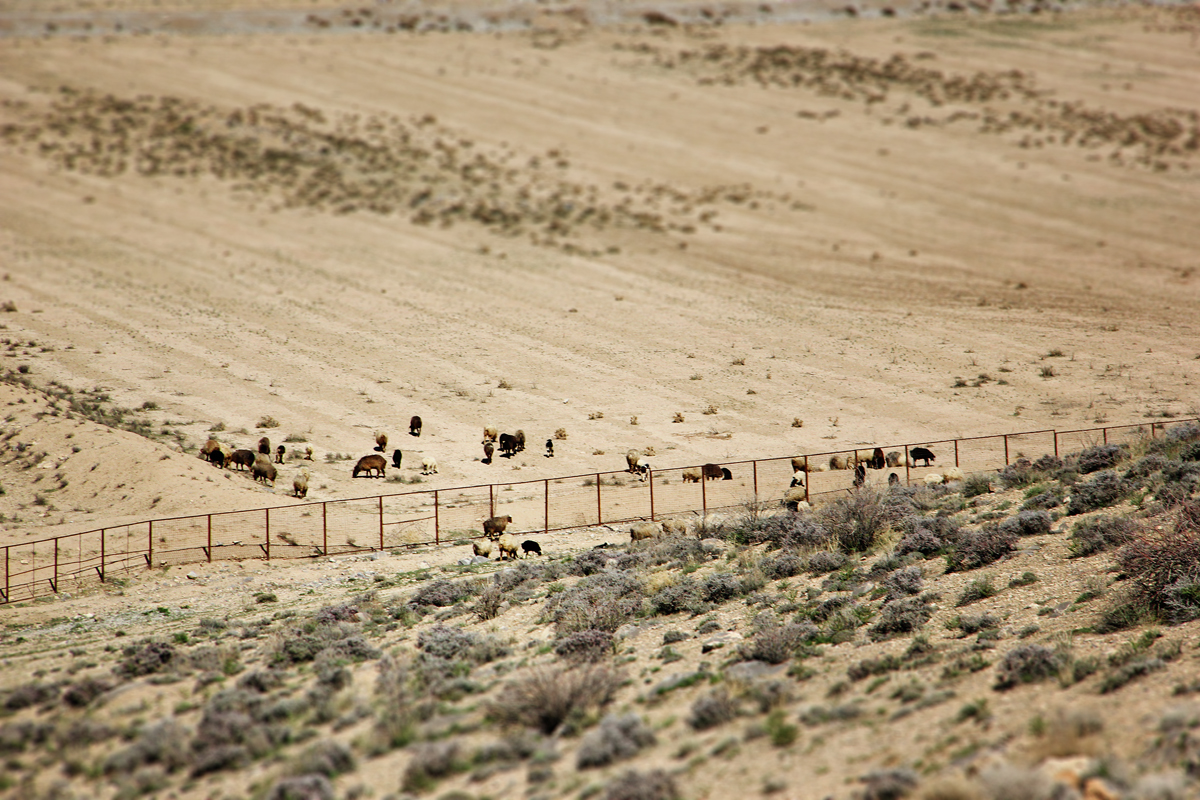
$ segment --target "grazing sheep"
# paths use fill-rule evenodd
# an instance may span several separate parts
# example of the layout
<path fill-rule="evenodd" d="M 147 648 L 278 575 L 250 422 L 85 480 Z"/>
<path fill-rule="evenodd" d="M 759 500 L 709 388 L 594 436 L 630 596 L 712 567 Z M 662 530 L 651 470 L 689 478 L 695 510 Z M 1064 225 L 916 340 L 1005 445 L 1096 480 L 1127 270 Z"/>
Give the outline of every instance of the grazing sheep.
<path fill-rule="evenodd" d="M 630 531 L 631 543 L 647 539 L 654 538 L 662 534 L 662 528 L 658 523 L 648 522 L 640 522 L 631 526 Z"/>
<path fill-rule="evenodd" d="M 422 425 L 421 416 L 415 415 L 411 417 L 410 422 L 409 431 L 411 436 L 419 437 L 421 435 Z"/>
<path fill-rule="evenodd" d="M 890 472 L 888 478 L 888 486 L 896 486 L 900 485 L 901 481 L 899 477 L 896 472 Z"/>
<path fill-rule="evenodd" d="M 514 535 L 505 533 L 498 538 L 497 543 L 500 554 L 500 560 L 505 560 L 506 557 L 515 560 L 518 556 L 518 541 Z"/>
<path fill-rule="evenodd" d="M 551 458 L 554 457 L 554 445 L 552 439 L 547 439 L 545 444 L 546 450 L 545 457 Z"/>
<path fill-rule="evenodd" d="M 727 468 L 721 468 L 722 476 L 722 480 L 727 481 L 734 480 L 731 471 Z"/>
<path fill-rule="evenodd" d="M 789 488 L 802 487 L 805 485 L 805 473 L 802 471 L 796 471 L 793 476 L 789 485 Z"/>
<path fill-rule="evenodd" d="M 271 453 L 271 444 L 268 437 L 264 436 L 258 442 L 258 452 L 269 456 Z"/>
<path fill-rule="evenodd" d="M 312 446 L 307 446 L 305 450 L 305 454 L 304 459 L 307 460 L 313 460 L 314 451 Z"/>
<path fill-rule="evenodd" d="M 500 535 L 505 533 L 507 525 L 514 521 L 510 514 L 505 516 L 493 516 L 483 521 L 483 532 L 488 538 L 495 539 Z"/>
<path fill-rule="evenodd" d="M 956 467 L 947 467 L 943 473 L 943 479 L 945 483 L 949 483 L 953 481 L 960 481 L 964 480 L 964 474 L 960 468 Z"/>
<path fill-rule="evenodd" d="M 924 477 L 924 482 L 927 487 L 939 485 L 944 482 L 942 475 L 930 473 Z"/>
<path fill-rule="evenodd" d="M 930 463 L 936 460 L 936 457 L 932 451 L 924 447 L 915 447 L 910 452 L 910 457 L 914 465 L 920 460 L 925 460 L 924 466 L 929 467 Z"/>
<path fill-rule="evenodd" d="M 425 475 L 434 474 L 438 473 L 438 463 L 434 457 L 424 457 L 422 460 L 421 473 Z"/>
<path fill-rule="evenodd" d="M 227 463 L 234 469 L 241 467 L 248 469 L 252 467 L 255 461 L 256 455 L 253 451 L 246 449 L 238 449 L 233 452 Z"/>
<path fill-rule="evenodd" d="M 203 458 L 207 460 L 211 453 L 220 449 L 220 443 L 214 438 L 210 437 L 203 446 L 200 451 L 199 457 Z"/>
<path fill-rule="evenodd" d="M 699 468 L 691 468 L 683 472 L 682 475 L 683 482 L 692 482 L 697 483 L 701 481 L 703 476 L 702 470 Z"/>
<path fill-rule="evenodd" d="M 882 448 L 875 448 L 869 465 L 872 469 L 882 470 L 886 465 L 886 458 Z"/>
<path fill-rule="evenodd" d="M 886 454 L 885 460 L 887 468 L 894 468 L 902 465 L 903 459 L 903 454 L 899 451 L 891 451 Z"/>
<path fill-rule="evenodd" d="M 485 456 L 483 460 L 484 463 L 491 464 L 493 460 L 493 456 L 495 447 L 493 443 L 489 441 L 483 443 L 483 445 Z"/>
<path fill-rule="evenodd" d="M 472 544 L 474 556 L 481 556 L 489 559 L 493 551 L 493 546 L 491 541 L 484 540 L 486 541 L 475 541 Z"/>
<path fill-rule="evenodd" d="M 720 466 L 712 463 L 706 463 L 701 467 L 703 478 L 706 480 L 718 480 L 723 479 L 723 471 Z"/>
<path fill-rule="evenodd" d="M 251 468 L 252 478 L 257 481 L 261 480 L 265 484 L 269 481 L 273 486 L 277 476 L 277 472 L 275 467 L 269 457 L 263 457 L 263 454 L 258 454 Z"/>
<path fill-rule="evenodd" d="M 793 487 L 788 490 L 785 495 L 783 501 L 784 506 L 790 511 L 795 512 L 799 510 L 799 504 L 806 501 L 806 495 L 803 487 Z"/>
<path fill-rule="evenodd" d="M 526 442 L 524 430 L 518 429 L 513 436 L 517 452 L 524 451 Z"/>
<path fill-rule="evenodd" d="M 665 519 L 662 524 L 664 533 L 675 535 L 686 535 L 688 532 L 688 525 L 685 519 Z"/>
<path fill-rule="evenodd" d="M 846 470 L 848 464 L 847 459 L 842 456 L 836 455 L 829 458 L 829 470 Z"/>
<path fill-rule="evenodd" d="M 352 471 L 352 478 L 357 478 L 361 473 L 365 473 L 365 477 L 371 477 L 372 473 L 376 473 L 380 477 L 385 477 L 386 459 L 381 455 L 372 454 L 364 456 L 359 459 Z"/>
<path fill-rule="evenodd" d="M 375 450 L 382 453 L 386 448 L 388 440 L 386 433 L 380 432 L 376 432 L 376 445 Z"/>
<path fill-rule="evenodd" d="M 284 457 L 286 450 L 284 445 L 279 445 L 276 449 L 275 464 L 284 464 Z"/>
<path fill-rule="evenodd" d="M 293 484 L 293 495 L 298 498 L 305 498 L 308 490 L 309 473 L 307 469 L 303 469 L 294 477 Z"/>
<path fill-rule="evenodd" d="M 219 468 L 224 467 L 226 460 L 226 456 L 224 451 L 219 448 L 210 452 L 207 456 L 208 461 Z"/>
<path fill-rule="evenodd" d="M 639 451 L 630 449 L 626 454 L 627 466 L 627 471 L 634 474 L 637 470 L 638 463 L 642 456 L 642 455 Z"/>
<path fill-rule="evenodd" d="M 853 487 L 860 487 L 864 485 L 866 481 L 866 467 L 865 463 L 859 463 L 854 468 L 854 472 Z"/>
<path fill-rule="evenodd" d="M 640 457 L 637 462 L 634 468 L 635 473 L 640 476 L 641 480 L 646 480 L 652 468 L 648 460 L 644 457 Z"/>
<path fill-rule="evenodd" d="M 791 464 L 794 472 L 807 472 L 809 467 L 808 466 L 807 457 L 793 457 L 791 460 Z"/>
<path fill-rule="evenodd" d="M 491 441 L 496 442 L 498 435 L 498 431 L 496 427 L 488 425 L 483 428 L 483 442 Z"/>
<path fill-rule="evenodd" d="M 516 441 L 514 436 L 504 433 L 499 435 L 499 446 L 502 456 L 506 457 L 510 457 L 516 453 Z"/>
<path fill-rule="evenodd" d="M 401 468 L 402 458 L 402 453 L 400 449 L 395 449 L 392 456 L 393 467 L 397 469 Z"/>
<path fill-rule="evenodd" d="M 855 452 L 853 460 L 855 464 L 861 463 L 865 463 L 869 464 L 873 456 L 873 450 L 861 450 Z"/>
<path fill-rule="evenodd" d="M 542 555 L 542 551 L 539 544 L 535 541 L 531 540 L 525 540 L 521 545 L 524 557 L 531 554 Z"/>

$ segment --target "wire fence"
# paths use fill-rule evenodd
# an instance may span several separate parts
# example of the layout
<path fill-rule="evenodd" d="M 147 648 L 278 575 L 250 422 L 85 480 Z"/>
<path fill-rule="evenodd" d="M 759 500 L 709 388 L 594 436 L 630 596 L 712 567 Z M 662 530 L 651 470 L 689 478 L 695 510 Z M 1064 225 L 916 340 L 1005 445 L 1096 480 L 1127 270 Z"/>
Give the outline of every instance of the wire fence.
<path fill-rule="evenodd" d="M 876 448 L 841 450 L 710 465 L 631 472 L 605 472 L 538 480 L 442 489 L 428 489 L 350 499 L 304 502 L 291 505 L 149 520 L 2 547 L 3 580 L 0 604 L 26 601 L 129 575 L 134 570 L 224 560 L 305 558 L 446 544 L 482 537 L 482 519 L 494 516 L 512 516 L 508 531 L 518 534 L 544 533 L 597 525 L 669 518 L 762 503 L 783 502 L 797 468 L 805 469 L 804 499 L 814 503 L 848 491 L 855 483 L 855 464 L 872 462 Z M 906 486 L 953 465 L 966 475 L 1001 469 L 1021 457 L 1075 452 L 1098 444 L 1131 444 L 1162 435 L 1168 422 L 1149 423 L 1065 431 L 1042 430 L 880 447 L 895 466 L 865 469 L 867 483 L 886 482 L 893 472 Z M 918 446 L 937 454 L 934 462 L 921 463 Z M 1175 420 L 1171 426 L 1200 420 Z"/>

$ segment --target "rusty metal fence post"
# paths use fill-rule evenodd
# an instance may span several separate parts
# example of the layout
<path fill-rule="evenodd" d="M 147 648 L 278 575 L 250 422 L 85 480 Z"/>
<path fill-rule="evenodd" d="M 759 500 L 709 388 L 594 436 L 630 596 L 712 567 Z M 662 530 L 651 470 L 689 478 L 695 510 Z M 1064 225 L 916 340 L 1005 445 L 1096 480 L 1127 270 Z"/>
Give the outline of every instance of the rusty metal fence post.
<path fill-rule="evenodd" d="M 809 462 L 807 454 L 804 456 L 805 478 L 804 480 L 805 484 L 805 501 L 810 503 L 810 492 L 809 487 L 810 481 Z"/>
<path fill-rule="evenodd" d="M 653 473 L 652 469 L 647 468 L 647 474 L 649 485 L 650 517 L 650 521 L 655 521 L 655 513 L 654 490 Z"/>
<path fill-rule="evenodd" d="M 1005 462 L 1005 466 L 1009 465 L 1010 461 L 1009 452 L 1009 439 L 1008 434 L 1004 434 L 1003 437 L 1004 442 Z"/>
<path fill-rule="evenodd" d="M 911 458 L 909 452 L 909 447 L 906 443 L 904 450 L 905 450 L 905 464 L 906 476 L 905 480 L 906 486 L 911 484 L 911 476 L 910 472 L 911 468 Z"/>
<path fill-rule="evenodd" d="M 440 508 L 439 491 L 434 489 L 434 510 L 435 532 L 435 545 L 440 544 Z"/>
<path fill-rule="evenodd" d="M 701 468 L 701 478 L 702 510 L 703 515 L 707 517 L 707 506 L 706 491 L 707 477 L 703 468 Z"/>
<path fill-rule="evenodd" d="M 755 503 L 758 503 L 758 484 L 757 465 L 758 461 L 755 459 L 752 463 L 753 489 Z"/>
<path fill-rule="evenodd" d="M 544 479 L 544 533 L 549 533 L 549 483 L 548 479 Z"/>
<path fill-rule="evenodd" d="M 322 555 L 328 555 L 327 526 L 327 502 L 322 501 Z"/>
<path fill-rule="evenodd" d="M 98 569 L 99 573 L 99 578 L 102 583 L 105 582 L 106 560 L 106 549 L 105 545 L 106 533 L 106 529 L 102 528 L 100 534 L 100 565 Z M 7 586 L 7 568 L 6 570 L 6 588 Z"/>
<path fill-rule="evenodd" d="M 266 560 L 270 561 L 270 510 L 268 507 L 265 511 L 265 524 L 264 551 Z"/>
<path fill-rule="evenodd" d="M 954 440 L 955 456 L 955 466 L 958 467 L 960 466 L 959 446 L 959 441 L 957 438 Z"/>
<path fill-rule="evenodd" d="M 381 495 L 378 500 L 379 522 L 379 551 L 382 552 L 384 548 L 384 529 L 383 506 L 383 496 Z"/>
<path fill-rule="evenodd" d="M 148 544 L 146 557 L 147 568 L 152 568 L 153 540 L 153 520 L 148 521 Z"/>
<path fill-rule="evenodd" d="M 597 524 L 603 524 L 601 490 L 601 477 L 598 472 L 596 475 L 597 499 Z"/>
<path fill-rule="evenodd" d="M 211 563 L 212 559 L 212 514 L 207 514 L 207 545 L 206 554 L 208 563 Z M 103 538 L 102 540 L 102 555 L 103 553 Z M 103 562 L 103 554 L 101 559 Z"/>

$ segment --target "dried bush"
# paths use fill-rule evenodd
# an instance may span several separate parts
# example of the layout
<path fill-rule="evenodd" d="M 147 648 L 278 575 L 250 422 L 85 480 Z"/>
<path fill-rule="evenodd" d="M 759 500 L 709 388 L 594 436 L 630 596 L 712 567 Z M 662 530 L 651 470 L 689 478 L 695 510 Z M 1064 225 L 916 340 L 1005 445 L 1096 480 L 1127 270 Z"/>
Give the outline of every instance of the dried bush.
<path fill-rule="evenodd" d="M 899 634 L 911 633 L 920 629 L 933 615 L 934 609 L 929 600 L 924 596 L 904 598 L 885 604 L 880 613 L 880 619 L 870 630 L 871 637 L 877 641 Z"/>
<path fill-rule="evenodd" d="M 265 796 L 265 800 L 334 800 L 335 796 L 334 788 L 328 778 L 322 774 L 307 774 L 282 778 L 276 781 L 271 787 Z"/>
<path fill-rule="evenodd" d="M 188 731 L 177 722 L 168 719 L 142 729 L 131 744 L 108 755 L 101 768 L 105 774 L 130 774 L 143 767 L 157 764 L 169 773 L 186 766 L 190 759 Z"/>
<path fill-rule="evenodd" d="M 594 629 L 590 629 L 570 633 L 558 640 L 555 646 L 555 652 L 560 658 L 570 661 L 598 661 L 612 654 L 615 646 L 615 639 L 611 632 Z"/>
<path fill-rule="evenodd" d="M 474 607 L 474 612 L 480 620 L 485 621 L 497 618 L 503 599 L 503 593 L 499 585 L 493 583 L 481 591 Z"/>
<path fill-rule="evenodd" d="M 1077 483 L 1073 488 L 1067 510 L 1067 515 L 1075 515 L 1110 506 L 1119 501 L 1128 491 L 1127 485 L 1115 471 L 1107 470 L 1098 473 L 1090 480 Z"/>
<path fill-rule="evenodd" d="M 1019 458 L 999 472 L 1000 481 L 1006 489 L 1018 488 L 1030 485 L 1038 481 L 1041 476 L 1041 470 L 1037 469 L 1032 462 L 1024 458 Z"/>
<path fill-rule="evenodd" d="M 225 769 L 236 768 L 264 755 L 289 739 L 290 732 L 284 721 L 286 717 L 306 707 L 307 703 L 302 698 L 289 705 L 271 705 L 263 695 L 236 688 L 221 691 L 212 697 L 206 705 L 192 742 L 194 756 L 191 773 L 194 777 Z"/>
<path fill-rule="evenodd" d="M 706 730 L 727 723 L 737 716 L 739 709 L 738 703 L 725 688 L 721 687 L 698 698 L 693 702 L 688 720 L 689 726 L 696 730 Z"/>
<path fill-rule="evenodd" d="M 1141 486 L 1146 479 L 1157 472 L 1161 472 L 1169 462 L 1164 456 L 1156 454 L 1149 454 L 1138 460 L 1128 467 L 1122 477 L 1126 480 Z"/>
<path fill-rule="evenodd" d="M 641 611 L 643 603 L 643 586 L 632 573 L 624 572 L 603 572 L 583 578 L 573 587 L 554 596 L 546 605 L 546 615 L 556 623 L 557 632 L 561 636 L 577 631 L 595 629 L 613 632 L 632 619 Z"/>
<path fill-rule="evenodd" d="M 893 655 L 886 655 L 876 659 L 866 659 L 859 661 L 847 668 L 847 676 L 850 681 L 857 682 L 873 675 L 880 675 L 899 670 L 904 666 L 903 659 Z"/>
<path fill-rule="evenodd" d="M 964 635 L 972 635 L 984 630 L 996 628 L 1000 625 L 1001 620 L 990 613 L 986 612 L 980 615 L 963 616 L 959 618 L 958 627 Z"/>
<path fill-rule="evenodd" d="M 704 605 L 701 599 L 700 589 L 690 577 L 685 576 L 679 583 L 663 587 L 650 596 L 649 602 L 655 614 L 666 615 L 688 611 L 699 613 L 703 609 Z"/>
<path fill-rule="evenodd" d="M 833 535 L 838 547 L 845 552 L 863 552 L 875 549 L 883 533 L 889 528 L 889 517 L 885 503 L 887 492 L 869 485 L 865 485 L 852 490 L 848 498 L 840 498 L 822 508 L 821 517 L 826 527 Z"/>
<path fill-rule="evenodd" d="M 355 759 L 349 748 L 337 740 L 325 739 L 315 743 L 305 750 L 295 761 L 297 775 L 316 773 L 328 778 L 333 778 L 339 775 L 353 771 L 355 767 Z"/>
<path fill-rule="evenodd" d="M 436 607 L 444 607 L 452 605 L 471 596 L 471 588 L 466 581 L 456 582 L 445 580 L 436 580 L 421 587 L 410 601 L 411 605 L 419 607 L 431 606 Z"/>
<path fill-rule="evenodd" d="M 69 686 L 64 692 L 62 698 L 63 702 L 70 706 L 77 708 L 82 708 L 91 704 L 95 699 L 111 689 L 112 685 L 108 681 L 94 677 L 87 677 Z"/>
<path fill-rule="evenodd" d="M 958 541 L 946 557 L 948 572 L 973 570 L 994 562 L 1008 555 L 1014 548 L 1018 538 L 1015 532 L 1003 530 L 997 525 L 986 525 L 977 532 L 963 532 Z"/>
<path fill-rule="evenodd" d="M 743 545 L 769 543 L 776 547 L 792 550 L 827 546 L 832 538 L 832 534 L 821 520 L 809 512 L 769 515 L 748 515 L 740 519 L 708 526 L 703 529 L 705 535 Z"/>
<path fill-rule="evenodd" d="M 533 727 L 548 735 L 553 733 L 565 722 L 594 708 L 607 704 L 624 679 L 624 675 L 604 665 L 591 665 L 565 669 L 557 666 L 537 667 L 517 678 L 511 679 L 491 705 L 491 716 L 503 724 L 517 724 Z"/>
<path fill-rule="evenodd" d="M 998 764 L 980 772 L 979 781 L 983 786 L 985 796 L 990 800 L 1051 800 L 1057 797 L 1054 784 L 1047 776 L 1037 770 L 1006 764 Z"/>
<path fill-rule="evenodd" d="M 971 498 L 987 494 L 991 492 L 991 480 L 989 476 L 984 474 L 971 474 L 966 477 L 963 483 L 961 490 L 964 498 Z"/>
<path fill-rule="evenodd" d="M 712 573 L 704 577 L 699 587 L 701 598 L 708 602 L 719 604 L 740 596 L 743 592 L 742 582 L 737 576 L 730 573 Z"/>
<path fill-rule="evenodd" d="M 1086 448 L 1075 456 L 1076 469 L 1081 474 L 1088 474 L 1115 467 L 1119 463 L 1126 458 L 1126 449 L 1117 444 L 1105 444 Z"/>
<path fill-rule="evenodd" d="M 998 524 L 1001 532 L 1013 534 L 1020 537 L 1049 534 L 1052 526 L 1052 521 L 1049 513 L 1043 510 L 1024 510 Z"/>
<path fill-rule="evenodd" d="M 1039 682 L 1057 676 L 1066 664 L 1068 658 L 1065 653 L 1038 644 L 1026 644 L 1009 651 L 1005 656 L 997 668 L 997 679 L 996 688 L 1000 690 L 1008 689 L 1023 683 Z"/>
<path fill-rule="evenodd" d="M 808 641 L 815 635 L 817 629 L 810 623 L 788 623 L 781 625 L 771 625 L 761 628 L 746 642 L 739 647 L 742 658 L 749 660 L 758 660 L 773 664 L 779 664 L 788 660 Z"/>
<path fill-rule="evenodd" d="M 15 687 L 5 696 L 4 708 L 9 711 L 15 711 L 33 706 L 54 702 L 58 699 L 61 691 L 61 684 L 50 684 L 35 681 Z"/>
<path fill-rule="evenodd" d="M 1154 613 L 1161 614 L 1170 607 L 1171 614 L 1177 619 L 1200 614 L 1200 598 L 1195 588 L 1200 579 L 1200 501 L 1187 501 L 1159 525 L 1142 527 L 1117 554 L 1116 562 L 1133 585 L 1133 601 Z"/>
<path fill-rule="evenodd" d="M 454 741 L 441 741 L 418 744 L 411 748 L 411 756 L 405 771 L 401 786 L 402 790 L 412 792 L 424 792 L 434 787 L 437 781 L 467 768 L 466 762 L 460 757 L 458 744 Z"/>
<path fill-rule="evenodd" d="M 1136 533 L 1137 525 L 1130 517 L 1102 515 L 1077 522 L 1073 527 L 1069 541 L 1069 548 L 1071 557 L 1084 557 L 1119 548 L 1130 542 Z"/>
<path fill-rule="evenodd" d="M 672 777 L 662 770 L 657 769 L 643 773 L 635 771 L 629 771 L 609 781 L 602 800 L 679 800 L 680 795 L 677 787 Z"/>
<path fill-rule="evenodd" d="M 616 557 L 603 550 L 592 549 L 576 556 L 570 563 L 570 573 L 574 575 L 585 576 L 601 572 L 605 569 L 610 560 Z"/>
<path fill-rule="evenodd" d="M 861 795 L 861 800 L 900 800 L 910 794 L 918 785 L 919 779 L 916 773 L 908 769 L 888 769 L 886 770 L 876 770 L 863 775 L 859 780 L 865 785 Z"/>
<path fill-rule="evenodd" d="M 44 744 L 52 737 L 55 727 L 53 723 L 28 720 L 17 722 L 6 723 L 0 726 L 0 753 L 16 753 L 24 751 L 29 746 L 39 746 Z"/>
<path fill-rule="evenodd" d="M 761 562 L 760 567 L 763 573 L 767 578 L 772 580 L 792 577 L 801 573 L 805 567 L 805 560 L 798 554 L 792 551 L 782 551 L 776 554 L 768 556 Z"/>
<path fill-rule="evenodd" d="M 845 553 L 838 551 L 819 551 L 809 555 L 806 561 L 805 568 L 809 573 L 816 575 L 829 573 L 843 568 L 848 562 L 849 558 Z"/>
<path fill-rule="evenodd" d="M 455 628 L 450 628 L 440 624 L 420 632 L 417 645 L 419 649 L 430 655 L 449 660 L 466 659 L 471 657 L 473 651 L 479 640 L 478 634 Z"/>
<path fill-rule="evenodd" d="M 1061 504 L 1061 499 L 1056 491 L 1046 491 L 1033 496 L 1025 500 L 1021 507 L 1021 511 L 1034 510 L 1045 510 L 1057 507 Z"/>
<path fill-rule="evenodd" d="M 656 743 L 656 737 L 637 714 L 629 713 L 619 716 L 609 714 L 601 721 L 599 726 L 584 737 L 577 752 L 576 766 L 580 769 L 605 766 L 634 756 L 642 749 Z"/>
<path fill-rule="evenodd" d="M 912 595 L 918 594 L 924 589 L 924 570 L 917 564 L 896 569 L 881 580 L 880 588 L 886 591 L 887 601 L 891 601 Z"/>
<path fill-rule="evenodd" d="M 127 677 L 135 677 L 159 672 L 167 668 L 175 657 L 174 647 L 168 643 L 149 640 L 145 640 L 139 643 L 126 646 L 123 650 L 123 658 L 115 669 L 118 673 Z"/>
<path fill-rule="evenodd" d="M 375 692 L 379 705 L 369 750 L 375 755 L 397 747 L 403 747 L 413 740 L 417 723 L 431 716 L 436 707 L 430 702 L 423 702 L 414 690 L 414 670 L 409 662 L 399 660 L 391 655 L 385 655 L 379 663 Z"/>

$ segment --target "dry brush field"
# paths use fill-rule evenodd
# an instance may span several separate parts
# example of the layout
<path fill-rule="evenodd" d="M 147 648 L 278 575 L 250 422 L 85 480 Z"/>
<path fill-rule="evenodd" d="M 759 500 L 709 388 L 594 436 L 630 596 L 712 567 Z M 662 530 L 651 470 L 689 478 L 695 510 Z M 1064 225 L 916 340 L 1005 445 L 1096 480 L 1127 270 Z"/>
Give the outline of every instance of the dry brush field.
<path fill-rule="evenodd" d="M 1193 7 L 0 3 L 0 543 L 12 543 L 150 518 L 620 470 L 629 449 L 652 452 L 655 468 L 1104 423 L 1170 422 L 1196 413 L 1200 21 Z M 1071 459 L 991 483 L 878 495 L 877 538 L 829 514 L 863 512 L 854 497 L 797 517 L 752 507 L 711 521 L 701 535 L 624 553 L 627 532 L 604 529 L 540 537 L 549 558 L 493 573 L 495 566 L 462 567 L 463 548 L 267 566 L 256 561 L 135 572 L 101 589 L 5 609 L 1 722 L 7 796 L 1039 797 L 1039 767 L 1103 780 L 1103 790 L 1138 798 L 1194 796 L 1194 564 L 1151 587 L 1137 576 L 1155 572 L 1134 544 L 1194 532 L 1195 456 L 1185 431 L 1169 445 L 1135 442 L 1105 485 Z M 565 669 L 597 690 L 559 720 L 535 721 L 500 706 L 540 670 Z M 286 444 L 274 487 L 195 457 L 207 437 L 248 449 L 263 435 Z M 350 478 L 379 430 L 405 455 L 384 481 Z M 1074 520 L 1118 511 L 1111 542 L 1081 554 Z M 484 425 L 524 430 L 529 446 L 485 462 Z M 992 567 L 954 565 L 978 534 L 1001 549 Z M 579 628 L 579 603 L 615 609 L 602 625 Z M 889 615 L 922 621 L 908 630 L 872 632 Z M 943 538 L 906 553 L 899 543 L 924 531 Z M 312 472 L 306 499 L 288 497 L 302 467 Z M 1039 679 L 1001 691 L 1007 673 Z"/>

